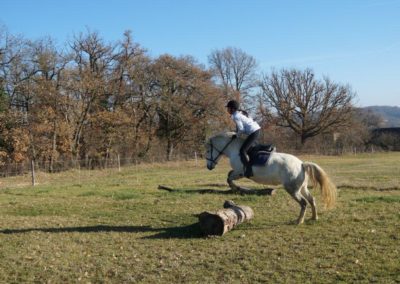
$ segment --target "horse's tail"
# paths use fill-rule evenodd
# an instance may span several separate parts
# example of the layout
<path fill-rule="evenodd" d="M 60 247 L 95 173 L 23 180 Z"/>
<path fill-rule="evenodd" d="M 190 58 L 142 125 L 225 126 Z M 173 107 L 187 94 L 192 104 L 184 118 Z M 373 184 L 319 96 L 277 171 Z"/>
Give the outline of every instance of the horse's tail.
<path fill-rule="evenodd" d="M 319 186 L 321 190 L 322 196 L 322 200 L 326 208 L 333 208 L 335 204 L 337 192 L 336 187 L 332 182 L 329 177 L 326 173 L 321 167 L 314 163 L 310 162 L 304 162 L 303 167 L 308 176 L 309 179 L 314 187 Z"/>

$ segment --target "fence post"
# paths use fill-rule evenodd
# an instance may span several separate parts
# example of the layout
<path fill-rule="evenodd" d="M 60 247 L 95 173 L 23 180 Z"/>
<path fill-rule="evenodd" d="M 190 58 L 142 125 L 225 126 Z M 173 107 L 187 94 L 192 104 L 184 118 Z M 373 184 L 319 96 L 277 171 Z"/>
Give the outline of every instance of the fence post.
<path fill-rule="evenodd" d="M 79 185 L 81 185 L 81 171 L 80 160 L 78 160 L 78 166 L 79 180 Z"/>
<path fill-rule="evenodd" d="M 119 173 L 121 170 L 120 157 L 119 153 L 117 156 L 118 169 Z"/>
<path fill-rule="evenodd" d="M 34 161 L 35 160 L 31 159 L 31 172 L 32 186 L 35 186 L 36 182 L 35 177 L 35 168 Z"/>

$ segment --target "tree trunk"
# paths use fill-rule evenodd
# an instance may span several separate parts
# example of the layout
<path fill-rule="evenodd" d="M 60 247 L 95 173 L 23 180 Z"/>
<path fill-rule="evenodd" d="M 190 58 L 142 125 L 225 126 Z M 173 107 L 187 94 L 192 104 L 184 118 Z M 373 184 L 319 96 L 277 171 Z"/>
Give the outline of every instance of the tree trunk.
<path fill-rule="evenodd" d="M 56 133 L 57 125 L 55 120 L 53 123 L 53 134 L 52 149 L 50 159 L 49 170 L 52 174 L 54 172 L 54 168 L 55 156 L 57 149 L 57 131 Z"/>
<path fill-rule="evenodd" d="M 232 201 L 225 201 L 224 205 L 224 209 L 221 209 L 214 213 L 208 212 L 204 212 L 199 215 L 199 221 L 201 229 L 205 235 L 217 235 L 221 236 L 243 222 L 252 219 L 254 215 L 253 211 L 250 207 L 241 205 L 237 205 Z"/>
<path fill-rule="evenodd" d="M 36 184 L 35 166 L 35 162 L 32 158 L 31 160 L 31 176 L 32 186 L 34 187 Z"/>
<path fill-rule="evenodd" d="M 168 138 L 167 145 L 167 157 L 166 155 L 167 161 L 171 161 L 173 156 L 173 152 L 174 148 L 172 140 Z"/>

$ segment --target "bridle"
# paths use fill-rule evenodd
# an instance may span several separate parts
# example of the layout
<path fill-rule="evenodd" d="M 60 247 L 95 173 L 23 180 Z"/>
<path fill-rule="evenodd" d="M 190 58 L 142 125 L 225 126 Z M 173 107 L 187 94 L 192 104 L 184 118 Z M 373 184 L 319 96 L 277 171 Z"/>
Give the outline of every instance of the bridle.
<path fill-rule="evenodd" d="M 207 158 L 206 156 L 206 160 L 211 162 L 215 165 L 213 166 L 217 165 L 217 162 L 219 158 L 234 139 L 233 137 L 223 148 L 222 150 L 218 150 L 213 144 L 211 138 L 209 144 L 211 148 L 211 152 L 210 154 L 211 158 Z M 213 159 L 212 160 L 213 154 L 214 148 L 217 153 L 218 151 L 218 155 Z"/>

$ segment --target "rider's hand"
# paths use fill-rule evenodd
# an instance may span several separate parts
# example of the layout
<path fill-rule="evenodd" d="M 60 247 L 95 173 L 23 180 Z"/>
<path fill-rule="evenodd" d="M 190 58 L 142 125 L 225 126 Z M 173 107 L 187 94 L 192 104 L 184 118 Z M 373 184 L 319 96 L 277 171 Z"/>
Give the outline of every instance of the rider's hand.
<path fill-rule="evenodd" d="M 236 133 L 235 135 L 234 133 L 232 136 L 232 139 L 236 139 L 237 137 Z"/>

